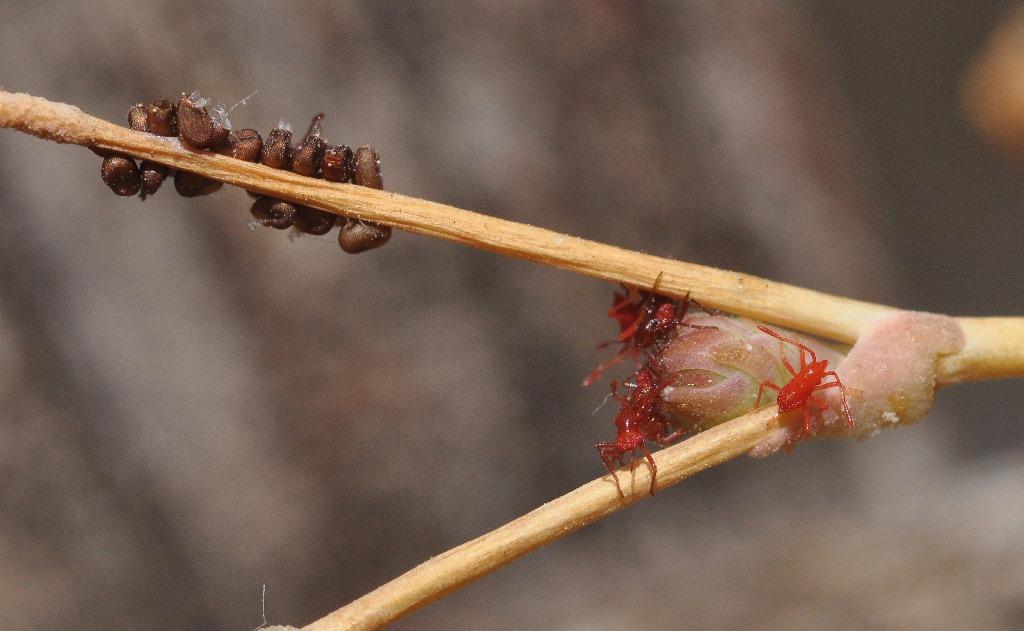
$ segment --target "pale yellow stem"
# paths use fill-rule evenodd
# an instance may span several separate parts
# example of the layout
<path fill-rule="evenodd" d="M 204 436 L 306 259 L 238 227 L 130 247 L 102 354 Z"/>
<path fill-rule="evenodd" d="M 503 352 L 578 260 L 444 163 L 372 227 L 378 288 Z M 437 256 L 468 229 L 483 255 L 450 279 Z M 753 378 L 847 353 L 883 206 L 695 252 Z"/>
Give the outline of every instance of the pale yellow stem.
<path fill-rule="evenodd" d="M 444 596 L 534 550 L 649 496 L 651 471 L 642 458 L 632 471 L 625 469 L 619 472 L 622 495 L 610 475 L 590 482 L 486 534 L 435 557 L 344 607 L 305 627 L 302 631 L 341 631 L 378 629 L 419 608 Z M 672 485 L 690 476 L 748 451 L 769 435 L 768 422 L 778 411 L 772 406 L 755 411 L 703 432 L 679 444 L 663 449 L 654 455 L 658 468 L 657 481 L 659 490 Z"/>
<path fill-rule="evenodd" d="M 659 293 L 680 298 L 688 293 L 704 305 L 848 343 L 855 341 L 868 319 L 893 308 L 847 299 L 739 273 L 649 255 L 467 211 L 447 205 L 352 185 L 332 183 L 215 154 L 184 149 L 177 140 L 136 132 L 85 114 L 76 107 L 26 95 L 0 91 L 0 127 L 14 128 L 45 139 L 112 150 L 190 171 L 253 191 L 296 202 L 338 214 L 379 222 L 410 232 L 432 236 L 629 285 L 652 287 L 657 279 Z"/>
<path fill-rule="evenodd" d="M 941 358 L 938 366 L 937 383 L 940 387 L 960 383 L 994 379 L 1024 376 L 1024 317 L 989 317 L 983 318 L 961 317 L 956 319 L 965 333 L 966 345 L 960 352 Z"/>
<path fill-rule="evenodd" d="M 79 108 L 27 95 L 0 91 L 0 126 L 16 129 L 46 139 L 113 150 L 194 172 L 250 190 L 301 203 L 338 214 L 380 222 L 411 232 L 432 236 L 605 279 L 650 288 L 657 280 L 659 292 L 680 298 L 689 294 L 703 304 L 758 320 L 852 344 L 870 319 L 895 308 L 847 299 L 739 273 L 634 252 L 429 201 L 347 184 L 336 184 L 207 152 L 186 150 L 176 139 L 136 132 L 83 113 Z M 957 356 L 945 359 L 940 367 L 940 380 L 946 384 L 980 379 L 1024 375 L 1024 345 L 1019 344 L 1024 326 L 1018 318 L 960 318 L 968 337 L 967 349 Z"/>

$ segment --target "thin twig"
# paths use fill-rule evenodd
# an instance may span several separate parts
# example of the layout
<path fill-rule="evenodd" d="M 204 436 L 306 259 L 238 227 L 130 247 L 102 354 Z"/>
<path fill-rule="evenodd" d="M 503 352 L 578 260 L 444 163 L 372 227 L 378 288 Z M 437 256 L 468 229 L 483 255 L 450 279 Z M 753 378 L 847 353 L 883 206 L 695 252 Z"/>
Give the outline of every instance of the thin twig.
<path fill-rule="evenodd" d="M 852 344 L 871 319 L 896 308 L 831 295 L 739 273 L 653 256 L 468 211 L 438 203 L 353 185 L 332 183 L 208 152 L 187 150 L 176 139 L 137 132 L 86 114 L 76 107 L 28 95 L 0 91 L 0 125 L 49 140 L 113 150 L 199 174 L 247 189 L 343 215 L 374 221 L 415 233 L 431 236 L 628 285 L 652 288 L 657 279 L 659 293 L 680 299 L 688 294 L 705 305 L 766 322 Z M 940 365 L 940 382 L 945 383 L 1024 375 L 1024 322 L 1016 318 L 960 318 L 969 338 L 966 351 Z"/>
<path fill-rule="evenodd" d="M 632 470 L 626 469 L 618 473 L 622 484 L 621 495 L 610 474 L 592 481 L 486 534 L 435 557 L 346 606 L 305 627 L 302 631 L 325 631 L 378 629 L 419 608 L 442 597 L 536 549 L 647 497 L 650 489 L 650 469 L 642 459 Z M 703 432 L 682 443 L 663 449 L 654 455 L 658 470 L 658 488 L 663 489 L 699 472 L 746 452 L 766 438 L 771 430 L 767 423 L 778 410 L 771 405 Z"/>
<path fill-rule="evenodd" d="M 51 102 L 37 97 L 0 91 L 0 127 L 14 128 L 45 139 L 112 150 L 186 170 L 247 189 L 339 214 L 379 222 L 410 232 L 432 236 L 629 285 L 652 287 L 657 278 L 659 292 L 679 298 L 689 293 L 702 304 L 850 343 L 856 339 L 865 323 L 873 317 L 892 308 L 829 295 L 752 276 L 649 255 L 471 212 L 442 204 L 352 185 L 332 183 L 212 153 L 184 149 L 177 140 L 138 132 L 89 116 L 74 106 Z"/>
<path fill-rule="evenodd" d="M 966 342 L 965 347 L 959 352 L 941 358 L 938 365 L 937 388 L 959 383 L 1024 376 L 1024 317 L 961 317 L 956 319 L 964 331 Z"/>

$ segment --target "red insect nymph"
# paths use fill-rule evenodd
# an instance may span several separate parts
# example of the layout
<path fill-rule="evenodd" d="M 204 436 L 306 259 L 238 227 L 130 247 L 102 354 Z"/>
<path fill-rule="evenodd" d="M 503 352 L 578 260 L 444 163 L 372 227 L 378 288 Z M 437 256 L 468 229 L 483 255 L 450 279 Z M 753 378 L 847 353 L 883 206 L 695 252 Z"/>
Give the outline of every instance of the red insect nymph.
<path fill-rule="evenodd" d="M 606 369 L 630 358 L 636 361 L 643 350 L 655 348 L 666 342 L 679 326 L 685 326 L 683 320 L 692 301 L 688 297 L 681 301 L 670 298 L 649 291 L 623 287 L 625 293 L 616 292 L 614 296 L 615 300 L 607 315 L 618 322 L 620 329 L 620 335 L 616 341 L 604 343 L 601 347 L 618 342 L 622 347 L 614 357 L 598 366 L 584 381 L 582 385 L 587 386 L 595 382 Z"/>
<path fill-rule="evenodd" d="M 846 419 L 850 428 L 854 429 L 854 422 L 845 395 L 845 390 L 836 372 L 828 369 L 828 360 L 818 360 L 813 350 L 801 343 L 784 337 L 765 326 L 757 326 L 759 330 L 785 343 L 792 344 L 800 349 L 800 369 L 796 371 L 783 354 L 782 363 L 792 375 L 791 381 L 781 387 L 770 381 L 765 381 L 761 383 L 756 404 L 759 408 L 764 389 L 767 387 L 778 391 L 777 403 L 781 413 L 792 412 L 802 408 L 804 412 L 804 438 L 811 436 L 811 414 L 810 403 L 814 402 L 822 409 L 829 409 L 829 404 L 823 400 L 813 396 L 813 392 L 835 387 L 839 388 Z M 822 383 L 829 376 L 833 377 L 834 382 Z M 806 361 L 806 355 L 810 356 L 810 362 Z"/>
<path fill-rule="evenodd" d="M 658 408 L 662 391 L 672 383 L 673 379 L 661 379 L 649 365 L 638 371 L 635 376 L 636 385 L 627 396 L 620 396 L 617 391 L 617 382 L 612 381 L 612 395 L 621 403 L 621 408 L 615 420 L 617 434 L 615 442 L 599 442 L 596 446 L 602 460 L 618 485 L 615 465 L 625 466 L 624 458 L 628 454 L 632 455 L 631 462 L 635 462 L 635 452 L 641 450 L 651 467 L 651 495 L 655 492 L 657 467 L 651 454 L 644 443 L 650 439 L 665 447 L 682 435 L 681 431 L 670 432 L 669 423 L 660 416 Z"/>

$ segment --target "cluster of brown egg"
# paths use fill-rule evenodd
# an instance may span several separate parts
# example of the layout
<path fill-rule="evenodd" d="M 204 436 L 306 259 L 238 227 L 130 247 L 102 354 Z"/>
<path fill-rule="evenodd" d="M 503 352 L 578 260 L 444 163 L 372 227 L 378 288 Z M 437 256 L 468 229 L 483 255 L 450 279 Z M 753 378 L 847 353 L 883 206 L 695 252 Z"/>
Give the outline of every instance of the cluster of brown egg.
<path fill-rule="evenodd" d="M 224 108 L 215 108 L 212 113 L 207 110 L 208 101 L 197 94 L 187 95 L 183 93 L 176 104 L 166 99 L 133 106 L 128 113 L 128 125 L 132 130 L 163 136 L 176 136 L 186 148 L 208 150 L 242 160 L 290 170 L 301 175 L 383 190 L 378 153 L 371 147 L 364 145 L 354 151 L 346 145 L 329 145 L 322 137 L 321 122 L 323 114 L 317 115 L 299 144 L 292 147 L 292 131 L 283 124 L 271 131 L 266 140 L 254 129 L 231 130 Z M 258 195 L 250 211 L 260 224 L 282 230 L 292 227 L 303 233 L 324 235 L 340 222 L 339 245 L 347 253 L 357 253 L 384 245 L 391 236 L 391 227 L 356 219 L 340 217 L 327 212 L 267 196 Z M 119 196 L 139 195 L 143 199 L 155 193 L 173 171 L 164 165 L 145 160 L 138 164 L 129 156 L 104 151 L 100 177 Z M 175 190 L 185 198 L 210 194 L 220 189 L 223 183 L 196 174 L 179 170 L 173 173 Z"/>

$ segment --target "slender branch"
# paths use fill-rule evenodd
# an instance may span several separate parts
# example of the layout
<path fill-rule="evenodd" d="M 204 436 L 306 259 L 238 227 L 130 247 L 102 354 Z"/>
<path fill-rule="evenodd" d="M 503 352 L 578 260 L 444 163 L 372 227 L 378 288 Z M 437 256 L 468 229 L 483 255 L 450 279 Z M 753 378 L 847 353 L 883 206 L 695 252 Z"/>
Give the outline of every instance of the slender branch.
<path fill-rule="evenodd" d="M 27 95 L 0 91 L 0 127 L 9 127 L 44 139 L 117 151 L 202 175 L 247 189 L 343 215 L 379 222 L 411 232 L 431 236 L 608 280 L 652 288 L 657 280 L 658 292 L 680 299 L 688 294 L 705 305 L 774 324 L 852 344 L 871 319 L 896 308 L 830 295 L 739 273 L 649 255 L 480 214 L 446 205 L 353 185 L 332 183 L 208 152 L 187 150 L 175 139 L 137 132 L 86 114 L 76 107 Z M 1024 375 L 1024 321 L 1017 318 L 960 318 L 969 338 L 964 352 L 940 364 L 940 383 L 949 383 Z"/>
<path fill-rule="evenodd" d="M 631 473 L 628 468 L 619 472 L 622 494 L 618 490 L 611 476 L 607 475 L 584 485 L 486 534 L 435 557 L 344 607 L 305 627 L 302 631 L 326 631 L 378 629 L 419 608 L 442 597 L 538 548 L 649 496 L 650 470 L 642 458 Z M 778 410 L 771 405 L 703 432 L 679 444 L 663 449 L 654 455 L 658 470 L 658 488 L 663 489 L 699 472 L 746 452 L 766 438 L 771 431 L 767 423 Z"/>
<path fill-rule="evenodd" d="M 447 205 L 352 185 L 332 183 L 215 154 L 184 149 L 176 139 L 141 133 L 89 116 L 76 107 L 26 95 L 0 91 L 0 126 L 13 128 L 45 139 L 112 150 L 186 170 L 250 190 L 339 214 L 379 222 L 410 232 L 431 236 L 573 271 L 601 279 L 651 288 L 657 279 L 659 293 L 681 298 L 688 293 L 705 305 L 852 344 L 868 319 L 892 308 L 829 295 L 747 275 L 649 255 L 475 213 Z"/>
<path fill-rule="evenodd" d="M 1024 376 L 1024 317 L 995 317 L 981 318 L 961 317 L 956 319 L 965 333 L 966 345 L 960 352 L 941 358 L 938 365 L 937 387 L 975 381 Z"/>
<path fill-rule="evenodd" d="M 83 113 L 79 108 L 27 95 L 0 91 L 0 127 L 9 127 L 45 139 L 113 150 L 196 173 L 250 190 L 340 214 L 387 224 L 410 232 L 431 236 L 608 280 L 652 288 L 657 280 L 658 292 L 681 299 L 688 294 L 705 305 L 763 321 L 852 344 L 871 319 L 895 308 L 830 295 L 740 273 L 657 257 L 480 214 L 438 203 L 352 185 L 332 183 L 215 154 L 187 150 L 175 139 L 136 132 Z M 961 318 L 969 339 L 964 352 L 940 364 L 940 381 L 945 384 L 984 379 L 1024 375 L 1024 321 L 1016 318 Z"/>

